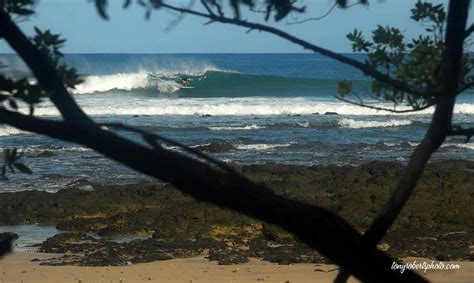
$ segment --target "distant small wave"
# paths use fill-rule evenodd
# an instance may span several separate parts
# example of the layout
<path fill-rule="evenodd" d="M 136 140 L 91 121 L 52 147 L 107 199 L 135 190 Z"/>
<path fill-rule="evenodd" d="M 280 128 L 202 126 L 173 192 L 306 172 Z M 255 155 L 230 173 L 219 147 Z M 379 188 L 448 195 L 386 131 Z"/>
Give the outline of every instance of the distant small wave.
<path fill-rule="evenodd" d="M 472 142 L 468 142 L 470 143 L 445 143 L 441 146 L 444 147 L 452 147 L 459 148 L 463 149 L 474 150 L 474 143 Z"/>
<path fill-rule="evenodd" d="M 20 130 L 16 128 L 10 127 L 3 127 L 5 128 L 0 128 L 0 136 L 10 136 L 17 135 L 32 134 L 29 132 Z"/>
<path fill-rule="evenodd" d="M 412 124 L 412 121 L 407 119 L 400 120 L 392 119 L 385 121 L 370 121 L 356 120 L 346 118 L 342 119 L 337 123 L 342 127 L 345 128 L 367 128 L 388 127 L 393 127 L 404 126 Z"/>
<path fill-rule="evenodd" d="M 307 121 L 300 122 L 296 122 L 297 125 L 304 128 L 307 128 L 311 125 L 309 121 L 305 120 Z"/>
<path fill-rule="evenodd" d="M 253 130 L 264 129 L 265 127 L 266 126 L 261 126 L 254 124 L 250 125 L 242 126 L 218 126 L 208 127 L 209 130 L 222 131 L 226 131 L 243 130 Z"/>
<path fill-rule="evenodd" d="M 288 147 L 296 143 L 294 142 L 289 142 L 291 143 L 273 144 L 264 144 L 266 143 L 258 144 L 238 144 L 234 145 L 235 147 L 236 148 L 240 150 L 268 150 L 276 148 Z"/>

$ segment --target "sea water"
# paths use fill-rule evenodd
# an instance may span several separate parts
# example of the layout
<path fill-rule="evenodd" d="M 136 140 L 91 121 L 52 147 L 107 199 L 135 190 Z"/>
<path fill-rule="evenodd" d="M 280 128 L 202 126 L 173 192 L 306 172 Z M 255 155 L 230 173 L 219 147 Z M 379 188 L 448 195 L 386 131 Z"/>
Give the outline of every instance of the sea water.
<path fill-rule="evenodd" d="M 319 164 L 359 164 L 375 160 L 392 160 L 405 162 L 426 131 L 433 109 L 409 114 L 394 114 L 351 105 L 335 99 L 338 80 L 352 79 L 355 87 L 362 95 L 370 85 L 369 79 L 353 68 L 315 54 L 67 54 L 65 61 L 79 70 L 84 82 L 71 91 L 83 110 L 99 123 L 117 122 L 135 126 L 170 138 L 192 147 L 197 147 L 214 142 L 226 142 L 236 149 L 210 154 L 220 159 L 244 164 L 272 162 L 312 165 Z M 1 191 L 40 190 L 54 191 L 86 181 L 115 184 L 133 183 L 147 178 L 80 145 L 56 140 L 0 125 L 0 149 L 17 147 L 25 151 L 25 161 L 35 173 L 30 176 L 9 174 L 9 180 L 2 181 Z M 463 137 L 451 137 L 432 158 L 439 159 L 474 159 L 474 142 L 464 143 Z M 467 127 L 474 127 L 474 94 L 468 92 L 459 96 L 455 110 L 454 122 Z M 0 55 L 0 60 L 9 66 L 7 71 L 16 76 L 24 75 L 27 69 L 15 55 Z M 48 101 L 37 106 L 35 115 L 47 119 L 59 119 L 58 112 Z M 141 143 L 141 137 L 130 133 L 120 133 L 130 139 Z M 188 80 L 193 89 L 180 89 L 182 78 Z M 364 55 L 347 55 L 359 60 L 364 60 Z M 392 107 L 392 105 L 378 103 L 375 105 Z"/>

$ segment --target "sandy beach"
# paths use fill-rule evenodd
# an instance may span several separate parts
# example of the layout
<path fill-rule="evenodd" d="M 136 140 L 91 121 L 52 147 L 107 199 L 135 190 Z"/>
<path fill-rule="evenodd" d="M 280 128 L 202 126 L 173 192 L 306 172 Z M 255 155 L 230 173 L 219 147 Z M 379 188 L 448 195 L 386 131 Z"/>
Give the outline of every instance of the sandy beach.
<path fill-rule="evenodd" d="M 55 254 L 51 254 L 32 252 L 16 252 L 9 255 L 0 262 L 0 283 L 21 282 L 25 283 L 32 282 L 83 282 L 182 282 L 191 283 L 203 282 L 332 282 L 337 273 L 337 266 L 326 264 L 306 264 L 280 265 L 257 260 L 252 260 L 247 264 L 229 265 L 225 266 L 210 262 L 203 258 L 176 259 L 139 264 L 128 266 L 102 267 L 54 266 L 43 266 L 32 260 L 59 256 Z M 427 271 L 426 278 L 433 282 L 445 282 L 472 283 L 474 279 L 474 262 L 454 262 L 460 265 L 460 270 L 452 271 Z M 420 258 L 407 258 L 406 261 L 424 261 Z M 351 278 L 350 282 L 359 282 L 355 279 Z"/>

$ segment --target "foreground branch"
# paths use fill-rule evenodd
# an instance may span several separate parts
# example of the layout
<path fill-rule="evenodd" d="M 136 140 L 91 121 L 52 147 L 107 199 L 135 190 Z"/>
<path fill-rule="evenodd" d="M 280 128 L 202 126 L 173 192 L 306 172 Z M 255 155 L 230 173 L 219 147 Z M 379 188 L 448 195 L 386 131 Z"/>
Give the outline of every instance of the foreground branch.
<path fill-rule="evenodd" d="M 420 276 L 410 270 L 402 274 L 390 268 L 394 261 L 374 247 L 366 247 L 360 234 L 341 218 L 328 210 L 278 196 L 261 184 L 257 184 L 237 175 L 232 175 L 216 170 L 211 166 L 192 158 L 158 147 L 151 149 L 120 137 L 110 131 L 89 123 L 75 123 L 45 120 L 9 111 L 0 108 L 0 120 L 22 130 L 33 132 L 68 141 L 79 143 L 97 151 L 112 159 L 143 173 L 173 184 L 179 189 L 199 200 L 208 202 L 237 211 L 266 222 L 281 226 L 318 251 L 366 282 L 426 282 Z"/>

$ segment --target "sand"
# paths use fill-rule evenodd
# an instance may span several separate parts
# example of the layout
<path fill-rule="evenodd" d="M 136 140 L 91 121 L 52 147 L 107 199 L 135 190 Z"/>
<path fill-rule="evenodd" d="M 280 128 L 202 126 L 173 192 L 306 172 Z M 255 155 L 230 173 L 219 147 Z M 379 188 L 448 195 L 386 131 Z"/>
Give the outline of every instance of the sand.
<path fill-rule="evenodd" d="M 210 262 L 203 258 L 176 259 L 128 266 L 112 267 L 44 266 L 30 260 L 37 258 L 41 259 L 59 256 L 55 254 L 48 254 L 33 252 L 16 252 L 9 255 L 0 261 L 0 283 L 9 282 L 72 282 L 76 283 L 97 282 L 183 282 L 187 283 L 210 282 L 278 282 L 282 283 L 289 282 L 331 282 L 337 273 L 337 266 L 325 264 L 320 265 L 312 264 L 279 265 L 252 259 L 248 264 L 231 265 L 224 266 Z M 457 262 L 461 266 L 460 270 L 452 271 L 428 271 L 425 277 L 434 282 L 474 282 L 474 262 Z M 353 278 L 348 282 L 359 282 Z"/>

